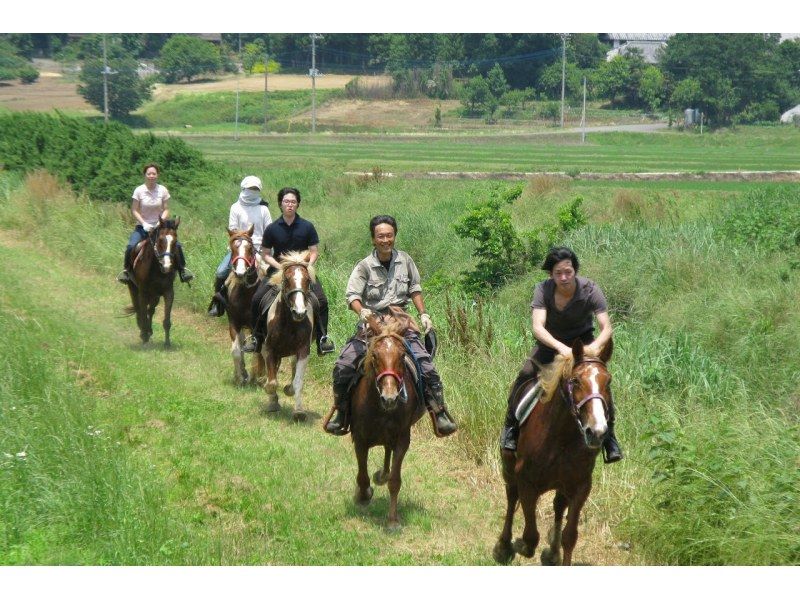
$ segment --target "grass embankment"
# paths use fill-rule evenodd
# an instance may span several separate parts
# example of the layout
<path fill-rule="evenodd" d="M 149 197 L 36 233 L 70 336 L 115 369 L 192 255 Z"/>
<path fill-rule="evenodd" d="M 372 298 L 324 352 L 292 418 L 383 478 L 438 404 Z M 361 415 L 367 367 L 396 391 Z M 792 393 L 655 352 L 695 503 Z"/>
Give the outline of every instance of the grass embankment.
<path fill-rule="evenodd" d="M 377 166 L 385 172 L 420 172 L 443 171 L 609 173 L 618 172 L 677 172 L 698 173 L 714 171 L 763 170 L 800 170 L 797 148 L 800 141 L 800 129 L 792 127 L 758 128 L 741 127 L 735 132 L 719 132 L 702 136 L 690 133 L 667 132 L 648 135 L 632 133 L 594 133 L 588 135 L 586 144 L 580 144 L 580 136 L 557 134 L 546 136 L 462 136 L 455 138 L 436 136 L 377 137 L 373 135 L 331 136 L 271 136 L 266 139 L 246 137 L 237 141 L 220 137 L 186 138 L 187 142 L 200 149 L 207 157 L 245 168 L 260 168 L 267 164 L 300 168 L 305 164 L 312 164 L 330 171 L 371 171 Z"/>
<path fill-rule="evenodd" d="M 520 231 L 552 221 L 559 207 L 580 193 L 589 224 L 564 238 L 583 259 L 582 273 L 598 281 L 606 291 L 617 328 L 612 370 L 619 413 L 618 433 L 628 458 L 614 467 L 599 466 L 582 538 L 576 557 L 595 551 L 589 562 L 636 562 L 684 564 L 788 564 L 798 562 L 797 466 L 796 370 L 789 365 L 800 361 L 796 299 L 800 291 L 795 250 L 779 251 L 743 241 L 725 206 L 741 207 L 743 193 L 761 186 L 699 183 L 684 186 L 569 182 L 535 178 L 510 209 Z M 398 246 L 412 252 L 423 274 L 427 302 L 444 344 L 436 361 L 444 378 L 447 400 L 462 429 L 450 442 L 432 441 L 426 428 L 415 439 L 408 475 L 442 466 L 431 453 L 447 446 L 446 466 L 405 485 L 428 511 L 403 532 L 405 538 L 424 541 L 397 561 L 398 541 L 370 559 L 355 549 L 340 562 L 485 562 L 501 517 L 499 485 L 464 496 L 456 493 L 474 474 L 480 479 L 496 462 L 496 444 L 508 385 L 532 343 L 528 307 L 532 284 L 543 275 L 535 271 L 501 290 L 491 301 L 477 304 L 457 291 L 458 272 L 471 267 L 471 243 L 455 237 L 452 228 L 470 202 L 483 200 L 498 184 L 490 181 L 360 181 L 333 175 L 324 164 L 289 170 L 277 159 L 252 169 L 272 191 L 290 183 L 304 191 L 301 213 L 315 221 L 322 238 L 321 276 L 332 305 L 332 334 L 339 344 L 351 333 L 353 318 L 344 308 L 342 290 L 354 262 L 369 251 L 367 219 L 377 213 L 394 213 L 400 222 Z M 270 461 L 294 485 L 286 489 L 310 505 L 311 529 L 326 535 L 327 547 L 340 541 L 337 529 L 360 530 L 365 519 L 352 515 L 348 505 L 354 467 L 348 444 L 323 437 L 315 430 L 259 418 L 255 405 L 259 392 L 208 389 L 231 377 L 224 340 L 218 340 L 216 353 L 175 324 L 178 351 L 165 356 L 186 359 L 171 371 L 197 372 L 202 389 L 186 392 L 185 402 L 167 407 L 154 397 L 137 421 L 189 415 L 201 431 L 164 435 L 158 448 L 183 451 L 192 476 L 162 477 L 179 506 L 195 513 L 203 510 L 187 495 L 202 496 L 211 487 L 224 489 L 232 468 L 252 465 L 240 453 L 264 449 L 265 438 L 326 447 L 302 473 L 293 473 L 283 458 Z M 2 223 L 21 230 L 38 225 L 48 232 L 48 250 L 95 269 L 111 284 L 128 230 L 123 218 L 125 207 L 49 200 L 54 193 L 30 183 L 39 201 L 7 192 Z M 224 226 L 243 168 L 186 207 L 175 188 L 173 212 L 183 215 L 182 238 L 198 280 L 193 288 L 179 290 L 180 303 L 202 314 L 206 306 L 214 269 L 224 250 Z M 277 562 L 297 563 L 306 513 L 295 513 L 284 520 L 233 502 L 224 510 L 248 529 L 241 546 L 263 545 L 262 530 L 283 521 L 283 535 L 273 545 Z M 451 518 L 450 508 L 478 528 L 468 536 L 476 545 L 453 552 L 432 549 L 428 534 L 460 534 L 466 525 Z M 328 408 L 329 363 L 315 361 L 309 371 L 314 410 L 321 415 Z M 217 392 L 249 408 L 230 423 L 223 417 L 204 418 L 205 396 Z M 241 427 L 252 432 L 251 443 L 239 452 L 214 444 Z M 118 351 L 124 364 L 136 337 L 133 321 L 111 329 L 103 348 L 119 333 L 132 340 Z M 243 477 L 260 492 L 273 473 L 250 468 Z M 253 552 L 223 547 L 220 562 L 247 562 Z M 317 502 L 324 463 L 333 467 L 326 501 Z M 461 308 L 470 324 L 465 335 L 447 323 Z M 769 197 L 747 199 L 753 212 L 769 204 Z M 618 541 L 634 545 L 634 555 L 611 548 Z M 168 472 L 173 465 L 157 450 L 151 453 Z M 212 322 L 213 338 L 224 336 L 221 323 Z M 454 479 L 449 470 L 456 464 L 467 476 Z M 150 394 L 144 381 L 132 395 Z M 215 531 L 217 520 L 202 519 Z M 119 380 L 136 380 L 128 371 Z"/>

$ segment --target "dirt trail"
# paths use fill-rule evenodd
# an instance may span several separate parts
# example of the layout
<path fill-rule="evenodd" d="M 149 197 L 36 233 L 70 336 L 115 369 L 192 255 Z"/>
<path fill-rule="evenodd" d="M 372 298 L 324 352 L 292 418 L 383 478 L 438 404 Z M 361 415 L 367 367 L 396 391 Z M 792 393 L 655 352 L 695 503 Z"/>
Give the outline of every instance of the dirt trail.
<path fill-rule="evenodd" d="M 479 545 L 479 552 L 488 556 L 500 530 L 505 502 L 503 485 L 499 473 L 490 466 L 480 466 L 464 459 L 456 442 L 433 438 L 426 417 L 424 423 L 416 427 L 413 434 L 412 449 L 433 472 L 428 474 L 444 481 L 438 486 L 445 488 L 428 506 L 436 512 L 437 526 L 430 532 L 406 527 L 396 546 L 414 554 L 420 554 L 422 562 L 427 562 L 445 546 Z M 119 300 L 109 301 L 110 285 L 114 285 L 113 279 L 65 259 L 58 265 L 65 275 L 51 278 L 43 273 L 25 274 L 34 277 L 41 301 L 47 301 L 50 296 L 71 305 L 71 297 L 80 296 L 81 308 L 74 319 L 87 318 L 85 325 L 89 330 L 92 318 L 106 318 L 117 312 L 125 294 L 119 293 Z M 613 538 L 606 506 L 595 503 L 591 497 L 583 512 L 575 559 L 578 564 L 612 565 L 642 564 L 640 558 Z M 192 336 L 206 341 L 205 352 L 218 352 L 220 359 L 230 364 L 226 325 L 219 320 L 213 321 L 203 315 L 181 307 L 181 298 L 178 292 L 173 317 L 173 325 L 185 330 L 190 327 Z M 307 378 L 308 407 L 320 412 L 327 409 L 329 389 Z M 14 231 L 0 229 L 0 250 L 19 253 L 32 246 L 30 241 Z M 115 342 L 128 344 L 136 342 L 135 320 L 117 320 L 103 325 L 114 329 Z M 336 445 L 337 456 L 331 464 L 346 469 L 348 480 L 355 475 L 355 465 L 348 438 Z M 539 510 L 543 538 L 549 528 L 552 494 L 547 494 L 540 503 Z M 318 429 L 297 430 L 302 442 L 323 434 Z M 173 358 L 192 361 L 191 348 L 185 345 Z M 607 477 L 611 474 L 599 464 L 601 479 L 596 481 L 596 485 L 612 483 Z M 514 530 L 521 534 L 522 516 L 519 510 Z M 318 360 L 309 367 L 330 367 L 331 362 Z M 320 448 L 320 459 L 330 459 L 329 449 Z M 94 294 L 85 293 L 87 285 L 105 291 Z M 63 288 L 63 280 L 75 281 L 76 288 Z M 522 564 L 538 564 L 538 556 Z M 349 485 L 340 491 L 348 494 L 352 491 Z M 159 339 L 160 326 L 153 326 Z M 92 334 L 99 334 L 105 331 L 93 330 Z M 212 385 L 222 384 L 218 379 Z"/>

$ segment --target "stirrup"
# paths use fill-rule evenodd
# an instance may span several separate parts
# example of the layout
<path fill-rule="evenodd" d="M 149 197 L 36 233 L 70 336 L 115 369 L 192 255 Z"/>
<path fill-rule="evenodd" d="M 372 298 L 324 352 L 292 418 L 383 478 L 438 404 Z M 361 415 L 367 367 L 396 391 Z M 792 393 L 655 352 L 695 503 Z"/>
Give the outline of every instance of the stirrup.
<path fill-rule="evenodd" d="M 324 428 L 326 432 L 336 436 L 343 436 L 349 433 L 349 429 L 346 425 L 346 417 L 344 414 L 343 410 L 336 408 L 336 418 L 328 421 Z"/>
<path fill-rule="evenodd" d="M 320 338 L 317 351 L 319 356 L 320 356 L 334 352 L 336 348 L 334 343 L 329 338 L 326 334 Z"/>
<path fill-rule="evenodd" d="M 129 271 L 125 269 L 119 273 L 116 278 L 117 281 L 123 284 L 127 284 L 131 282 L 132 282 Z"/>
<path fill-rule="evenodd" d="M 187 283 L 194 279 L 194 274 L 188 269 L 185 268 L 179 271 L 179 275 L 181 282 Z"/>
<path fill-rule="evenodd" d="M 245 341 L 245 343 L 242 348 L 242 351 L 246 353 L 253 353 L 257 352 L 258 345 L 258 341 L 254 335 L 249 335 Z"/>
<path fill-rule="evenodd" d="M 457 424 L 452 419 L 447 412 L 445 408 L 438 412 L 440 413 L 433 413 L 433 411 L 429 411 L 433 424 L 435 435 L 440 438 L 448 436 L 456 432 L 458 428 Z M 444 421 L 439 422 L 440 418 Z"/>

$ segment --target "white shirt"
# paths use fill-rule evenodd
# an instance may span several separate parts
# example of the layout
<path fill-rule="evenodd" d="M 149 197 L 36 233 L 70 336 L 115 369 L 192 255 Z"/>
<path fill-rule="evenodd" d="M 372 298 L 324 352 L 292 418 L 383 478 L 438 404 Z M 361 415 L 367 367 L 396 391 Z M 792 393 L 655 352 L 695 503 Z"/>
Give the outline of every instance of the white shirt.
<path fill-rule="evenodd" d="M 159 218 L 164 209 L 164 203 L 170 199 L 170 195 L 166 187 L 158 183 L 152 193 L 147 187 L 145 183 L 135 188 L 132 197 L 133 200 L 138 200 L 139 204 L 139 212 L 146 223 L 155 226 L 158 222 Z"/>
<path fill-rule="evenodd" d="M 273 221 L 267 207 L 259 204 L 253 205 L 244 205 L 242 202 L 238 201 L 231 206 L 229 216 L 229 222 L 228 226 L 229 230 L 247 230 L 252 223 L 254 226 L 254 231 L 252 237 L 253 242 L 257 249 L 260 249 L 264 231 L 268 225 Z"/>

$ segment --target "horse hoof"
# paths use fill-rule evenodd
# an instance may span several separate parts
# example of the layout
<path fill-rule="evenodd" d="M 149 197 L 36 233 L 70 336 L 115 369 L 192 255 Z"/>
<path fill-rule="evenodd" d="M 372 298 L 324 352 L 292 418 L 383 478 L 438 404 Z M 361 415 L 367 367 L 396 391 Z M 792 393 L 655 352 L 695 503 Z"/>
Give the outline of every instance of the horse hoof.
<path fill-rule="evenodd" d="M 557 566 L 561 564 L 561 557 L 560 552 L 553 552 L 548 546 L 542 550 L 540 557 L 541 564 L 545 566 Z"/>
<path fill-rule="evenodd" d="M 515 553 L 527 558 L 531 558 L 534 553 L 534 548 L 529 546 L 524 540 L 520 539 L 515 539 L 512 544 L 512 548 Z"/>
<path fill-rule="evenodd" d="M 387 483 L 388 479 L 388 475 L 385 471 L 381 469 L 376 471 L 373 476 L 373 481 L 376 485 L 381 486 Z"/>
<path fill-rule="evenodd" d="M 307 418 L 307 416 L 306 412 L 302 411 L 294 411 L 292 416 L 294 422 L 305 422 Z"/>
<path fill-rule="evenodd" d="M 278 400 L 277 399 L 269 401 L 264 407 L 264 411 L 267 413 L 272 413 L 276 412 L 280 410 L 280 406 Z"/>
<path fill-rule="evenodd" d="M 295 393 L 294 388 L 291 384 L 285 386 L 283 390 L 286 395 L 289 396 L 294 396 Z"/>
<path fill-rule="evenodd" d="M 515 553 L 510 541 L 498 540 L 493 550 L 493 557 L 496 562 L 500 564 L 508 564 L 513 560 Z"/>
<path fill-rule="evenodd" d="M 398 533 L 402 530 L 402 526 L 399 521 L 389 521 L 386 528 L 387 532 L 392 533 Z"/>
<path fill-rule="evenodd" d="M 368 487 L 363 494 L 358 488 L 354 498 L 357 505 L 363 507 L 364 507 L 370 504 L 374 492 L 372 487 Z"/>

